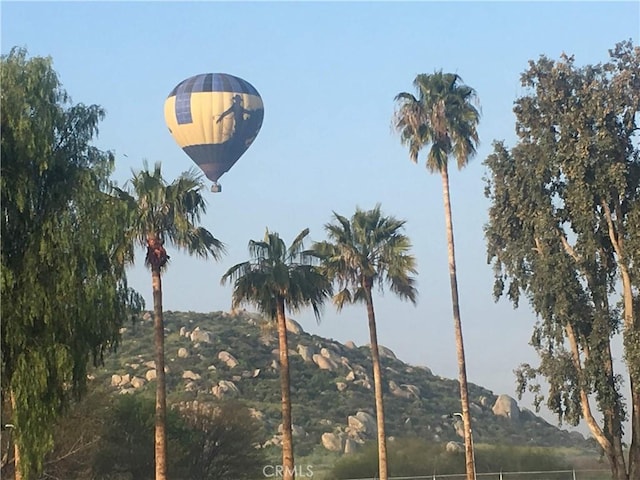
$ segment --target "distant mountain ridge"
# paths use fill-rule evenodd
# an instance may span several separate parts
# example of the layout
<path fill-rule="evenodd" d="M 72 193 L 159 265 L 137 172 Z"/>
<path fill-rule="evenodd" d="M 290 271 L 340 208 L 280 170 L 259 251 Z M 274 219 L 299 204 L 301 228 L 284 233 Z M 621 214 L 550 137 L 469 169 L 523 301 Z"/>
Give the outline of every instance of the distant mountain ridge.
<path fill-rule="evenodd" d="M 243 311 L 232 315 L 224 312 L 204 313 L 168 311 L 164 313 L 167 337 L 165 345 L 169 404 L 183 408 L 210 403 L 220 399 L 240 399 L 250 408 L 251 415 L 260 420 L 264 428 L 264 446 L 279 445 L 280 395 L 278 368 L 278 344 L 275 330 L 259 315 Z M 338 453 L 351 453 L 368 440 L 375 439 L 375 414 L 369 346 L 357 346 L 352 342 L 342 343 L 305 332 L 295 320 L 288 319 L 292 396 L 292 406 L 296 452 L 303 455 L 319 448 Z M 460 408 L 458 381 L 435 376 L 427 367 L 411 366 L 398 359 L 390 349 L 381 346 L 387 434 L 391 437 L 415 436 L 448 444 L 448 448 L 459 448 L 462 441 L 462 424 L 455 414 Z M 498 395 L 480 386 L 469 384 L 474 441 L 479 443 L 589 448 L 590 444 L 580 433 L 561 430 L 524 408 L 519 408 L 516 401 L 507 395 Z M 115 394 L 151 394 L 154 390 L 154 370 L 151 314 L 147 313 L 144 320 L 124 328 L 118 351 L 106 359 L 105 366 L 95 371 L 96 381 L 109 385 Z"/>

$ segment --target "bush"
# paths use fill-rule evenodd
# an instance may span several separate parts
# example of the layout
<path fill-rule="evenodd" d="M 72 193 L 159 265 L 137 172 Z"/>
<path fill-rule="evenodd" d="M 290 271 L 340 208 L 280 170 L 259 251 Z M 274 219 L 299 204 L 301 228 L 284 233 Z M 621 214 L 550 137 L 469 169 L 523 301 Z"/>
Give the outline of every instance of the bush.
<path fill-rule="evenodd" d="M 237 479 L 254 478 L 259 474 L 264 463 L 264 453 L 255 447 L 260 431 L 259 426 L 242 404 L 223 403 L 209 408 L 179 412 L 173 410 L 167 411 L 168 477 L 175 479 L 209 479 L 232 478 Z M 136 395 L 127 395 L 117 399 L 107 413 L 107 420 L 95 455 L 93 467 L 95 478 L 107 480 L 119 479 L 152 480 L 155 475 L 154 450 L 154 428 L 155 408 L 153 400 Z"/>
<path fill-rule="evenodd" d="M 263 466 L 266 462 L 264 452 L 257 447 L 260 436 L 260 427 L 256 420 L 251 417 L 247 408 L 236 402 L 225 402 L 217 406 L 214 413 L 205 409 L 198 411 L 190 411 L 183 417 L 190 430 L 191 436 L 189 440 L 188 456 L 184 458 L 181 465 L 188 479 L 244 479 L 255 478 L 261 474 Z"/>
<path fill-rule="evenodd" d="M 153 479 L 155 475 L 154 441 L 155 419 L 155 405 L 153 400 L 133 395 L 126 395 L 118 397 L 106 412 L 105 424 L 94 459 L 93 469 L 97 479 L 122 479 L 129 478 L 139 480 Z M 170 478 L 176 475 L 176 464 L 180 463 L 186 452 L 181 441 L 187 436 L 183 423 L 175 411 L 167 411 L 167 418 L 168 464 L 168 471 Z"/>
<path fill-rule="evenodd" d="M 567 470 L 572 468 L 569 462 L 564 458 L 556 453 L 553 448 L 543 447 L 528 447 L 516 446 L 498 445 L 496 446 L 484 446 L 476 448 L 476 468 L 478 472 L 492 472 L 509 471 L 513 472 L 530 471 L 540 471 Z"/>
<path fill-rule="evenodd" d="M 463 474 L 465 470 L 465 456 L 463 452 L 455 453 L 445 452 L 445 444 L 429 442 L 417 438 L 396 439 L 387 443 L 389 476 L 394 477 L 430 475 Z M 571 468 L 568 462 L 549 448 L 541 448 L 502 446 L 476 446 L 476 473 L 488 473 L 504 471 L 538 471 L 567 470 Z M 351 456 L 346 456 L 337 461 L 330 474 L 331 479 L 372 478 L 378 474 L 377 443 L 371 442 L 360 452 Z"/>

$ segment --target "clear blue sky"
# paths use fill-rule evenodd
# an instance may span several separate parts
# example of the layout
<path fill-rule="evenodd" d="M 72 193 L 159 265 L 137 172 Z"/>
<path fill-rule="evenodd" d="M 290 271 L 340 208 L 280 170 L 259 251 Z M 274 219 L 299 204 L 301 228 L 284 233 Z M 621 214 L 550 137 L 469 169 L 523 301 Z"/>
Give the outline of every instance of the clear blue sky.
<path fill-rule="evenodd" d="M 228 255 L 219 263 L 190 259 L 174 251 L 164 282 L 164 309 L 206 312 L 229 309 L 231 290 L 218 284 L 221 274 L 232 265 L 248 258 L 247 241 L 261 238 L 267 226 L 288 240 L 308 226 L 313 240 L 324 239 L 322 225 L 330 220 L 332 210 L 349 216 L 357 206 L 369 208 L 380 202 L 384 212 L 407 220 L 407 233 L 412 238 L 419 267 L 419 306 L 402 303 L 390 294 L 376 298 L 379 340 L 407 362 L 428 366 L 438 375 L 457 378 L 440 177 L 429 175 L 422 162 L 414 166 L 390 126 L 397 92 L 411 90 L 415 75 L 440 69 L 457 73 L 479 92 L 483 116 L 479 130 L 482 146 L 467 170 L 450 174 L 462 314 L 469 381 L 515 396 L 513 369 L 523 362 L 537 360 L 528 342 L 535 319 L 526 306 L 515 312 L 507 302 L 493 303 L 491 266 L 487 266 L 483 230 L 489 204 L 483 196 L 483 163 L 495 138 L 514 143 L 513 101 L 524 92 L 518 80 L 528 61 L 544 54 L 556 60 L 562 52 L 575 55 L 578 64 L 602 62 L 616 42 L 630 38 L 638 44 L 640 3 L 578 2 L 561 3 L 479 2 L 230 3 L 108 2 L 1 2 L 3 55 L 14 45 L 27 47 L 30 55 L 50 55 L 64 85 L 74 101 L 101 105 L 108 111 L 96 145 L 116 152 L 116 178 L 121 185 L 144 160 L 161 161 L 166 178 L 172 179 L 193 165 L 172 139 L 164 123 L 162 104 L 175 84 L 196 73 L 227 72 L 250 81 L 263 96 L 265 120 L 258 138 L 233 169 L 222 177 L 223 194 L 206 193 L 210 208 L 202 223 L 228 246 Z M 344 342 L 368 343 L 365 308 L 360 305 L 337 314 L 329 305 L 319 326 L 309 313 L 296 316 L 306 330 Z M 140 255 L 129 279 L 151 304 L 151 280 Z"/>

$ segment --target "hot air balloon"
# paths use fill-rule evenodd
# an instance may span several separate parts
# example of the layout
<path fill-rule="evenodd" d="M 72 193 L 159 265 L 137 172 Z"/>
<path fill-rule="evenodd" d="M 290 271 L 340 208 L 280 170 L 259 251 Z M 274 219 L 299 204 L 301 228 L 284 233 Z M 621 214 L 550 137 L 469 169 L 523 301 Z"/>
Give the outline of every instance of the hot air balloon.
<path fill-rule="evenodd" d="M 248 82 L 232 75 L 220 73 L 208 73 L 194 76 L 179 83 L 171 92 L 165 102 L 164 110 L 166 123 L 176 142 L 213 183 L 212 192 L 220 192 L 219 178 L 231 168 L 254 141 L 262 125 L 264 110 L 262 99 L 256 89 Z"/>

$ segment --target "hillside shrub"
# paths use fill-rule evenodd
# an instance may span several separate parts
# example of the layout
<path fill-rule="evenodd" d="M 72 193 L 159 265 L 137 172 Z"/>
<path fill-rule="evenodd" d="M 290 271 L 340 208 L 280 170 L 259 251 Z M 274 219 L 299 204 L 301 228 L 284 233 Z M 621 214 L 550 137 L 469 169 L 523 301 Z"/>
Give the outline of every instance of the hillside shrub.
<path fill-rule="evenodd" d="M 112 396 L 98 388 L 71 409 L 56 426 L 55 450 L 47 457 L 45 464 L 45 478 L 63 478 L 79 480 L 151 480 L 155 477 L 154 448 L 154 399 L 151 395 L 135 394 Z M 168 476 L 174 480 L 211 479 L 231 478 L 239 480 L 260 477 L 265 462 L 264 451 L 255 447 L 263 435 L 261 427 L 242 404 L 225 402 L 196 410 L 169 410 L 167 415 L 168 459 Z"/>
<path fill-rule="evenodd" d="M 446 452 L 444 443 L 427 442 L 418 438 L 405 438 L 388 442 L 389 456 L 389 477 L 461 474 L 465 472 L 465 458 L 463 452 L 452 453 Z M 476 473 L 531 471 L 569 470 L 571 466 L 565 459 L 549 448 L 502 446 L 487 446 L 483 445 L 476 448 Z M 373 478 L 377 473 L 378 463 L 377 448 L 374 442 L 370 442 L 357 454 L 343 457 L 336 462 L 328 477 L 334 479 Z"/>

